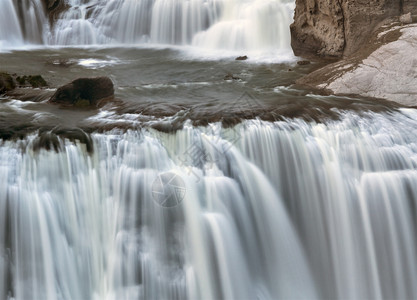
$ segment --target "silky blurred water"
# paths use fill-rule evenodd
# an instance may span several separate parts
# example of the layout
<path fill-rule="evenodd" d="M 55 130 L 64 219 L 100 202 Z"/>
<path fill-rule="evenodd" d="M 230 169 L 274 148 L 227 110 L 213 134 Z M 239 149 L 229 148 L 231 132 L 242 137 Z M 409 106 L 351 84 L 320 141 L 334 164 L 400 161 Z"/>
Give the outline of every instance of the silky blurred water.
<path fill-rule="evenodd" d="M 0 67 L 14 76 L 42 74 L 50 87 L 42 89 L 19 87 L 13 92 L 0 96 L 0 298 L 14 300 L 41 299 L 296 299 L 417 299 L 416 201 L 417 197 L 417 111 L 388 101 L 356 97 L 320 95 L 294 84 L 296 80 L 322 64 L 298 65 L 290 49 L 289 29 L 295 1 L 263 0 L 226 1 L 220 0 L 66 1 L 67 9 L 51 24 L 39 0 L 0 0 Z M 48 100 L 58 87 L 77 78 L 109 76 L 115 85 L 115 98 L 103 106 L 91 108 L 71 108 L 48 104 Z M 247 61 L 235 61 L 236 56 L 248 55 Z"/>
<path fill-rule="evenodd" d="M 59 139 L 59 151 L 33 150 L 40 137 L 32 134 L 22 141 L 4 142 L 0 148 L 1 204 L 1 295 L 18 299 L 246 299 L 309 299 L 314 298 L 349 299 L 411 299 L 417 296 L 414 283 L 417 279 L 415 226 L 417 185 L 416 111 L 409 109 L 392 114 L 370 113 L 365 117 L 346 112 L 341 120 L 318 124 L 297 119 L 280 122 L 247 121 L 226 130 L 218 124 L 198 128 L 188 125 L 173 135 L 149 129 L 91 135 L 95 151 L 88 153 L 83 143 Z M 158 174 L 171 173 L 181 178 L 185 191 L 179 204 L 171 208 L 162 207 L 152 195 Z"/>

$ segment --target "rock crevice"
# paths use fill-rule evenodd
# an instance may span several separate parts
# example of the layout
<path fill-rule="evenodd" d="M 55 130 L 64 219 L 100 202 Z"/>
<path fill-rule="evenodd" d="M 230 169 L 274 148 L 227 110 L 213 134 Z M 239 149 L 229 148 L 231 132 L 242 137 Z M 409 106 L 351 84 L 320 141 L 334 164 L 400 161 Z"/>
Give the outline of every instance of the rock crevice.
<path fill-rule="evenodd" d="M 417 14 L 417 1 L 413 0 L 300 0 L 296 0 L 296 6 L 294 18 L 294 22 L 291 26 L 292 46 L 295 54 L 299 56 L 307 56 L 312 55 L 342 57 L 352 55 L 361 48 L 362 44 L 366 42 L 381 25 L 398 18 L 402 14 L 406 13 Z"/>

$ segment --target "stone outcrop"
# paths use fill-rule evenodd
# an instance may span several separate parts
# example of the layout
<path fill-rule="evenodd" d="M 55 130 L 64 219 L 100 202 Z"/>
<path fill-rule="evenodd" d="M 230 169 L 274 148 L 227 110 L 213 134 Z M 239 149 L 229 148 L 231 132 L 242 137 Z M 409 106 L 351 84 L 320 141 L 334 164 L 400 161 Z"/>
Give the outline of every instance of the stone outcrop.
<path fill-rule="evenodd" d="M 0 95 L 7 92 L 12 90 L 15 88 L 15 84 L 13 79 L 11 75 L 7 73 L 1 72 L 0 73 Z"/>
<path fill-rule="evenodd" d="M 387 27 L 384 32 L 380 32 L 374 40 L 370 42 L 366 51 L 361 51 L 349 58 L 327 66 L 312 73 L 297 81 L 297 83 L 324 90 L 336 94 L 354 94 L 368 97 L 381 98 L 393 101 L 408 106 L 417 106 L 417 24 L 403 26 L 396 26 L 392 28 Z"/>
<path fill-rule="evenodd" d="M 398 19 L 400 15 L 408 13 L 417 14 L 417 1 L 413 0 L 296 0 L 296 6 L 294 18 L 294 22 L 291 26 L 292 44 L 295 55 L 308 55 L 335 56 L 348 56 L 354 53 L 372 36 L 373 32 L 383 24 L 394 18 Z"/>
<path fill-rule="evenodd" d="M 104 99 L 114 97 L 114 87 L 112 82 L 110 78 L 106 77 L 98 77 L 96 78 L 80 78 L 75 80 L 70 83 L 58 88 L 54 95 L 50 98 L 49 102 L 69 105 L 74 106 L 97 106 L 100 101 Z"/>

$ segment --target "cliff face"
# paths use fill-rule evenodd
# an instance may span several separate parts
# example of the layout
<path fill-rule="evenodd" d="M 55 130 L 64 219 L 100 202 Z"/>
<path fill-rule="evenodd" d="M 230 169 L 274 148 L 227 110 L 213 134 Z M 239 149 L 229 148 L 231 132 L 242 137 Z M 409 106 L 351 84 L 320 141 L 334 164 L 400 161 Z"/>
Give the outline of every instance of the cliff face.
<path fill-rule="evenodd" d="M 397 17 L 402 14 L 410 12 L 417 15 L 417 0 L 296 0 L 296 6 L 294 18 L 294 22 L 291 26 L 292 44 L 295 55 L 311 55 L 336 56 L 349 55 L 358 50 L 361 46 L 383 22 L 393 17 Z"/>

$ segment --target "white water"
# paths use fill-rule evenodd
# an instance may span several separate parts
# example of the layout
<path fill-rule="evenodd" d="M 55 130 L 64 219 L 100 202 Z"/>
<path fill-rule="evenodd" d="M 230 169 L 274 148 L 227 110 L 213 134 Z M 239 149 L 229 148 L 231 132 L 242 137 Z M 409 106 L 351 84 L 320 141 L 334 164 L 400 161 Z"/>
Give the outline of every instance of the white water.
<path fill-rule="evenodd" d="M 14 44 L 19 45 L 17 44 L 23 43 L 23 36 L 22 32 L 20 28 L 19 20 L 12 0 L 0 0 L 0 48 L 3 45 L 10 45 Z"/>
<path fill-rule="evenodd" d="M 7 18 L 1 19 L 0 39 L 17 46 L 20 42 L 28 43 L 56 45 L 94 45 L 98 44 L 115 45 L 165 44 L 170 45 L 190 45 L 207 50 L 249 51 L 264 52 L 290 50 L 289 24 L 291 23 L 294 9 L 294 0 L 131 0 L 91 1 L 75 0 L 66 0 L 69 9 L 62 13 L 51 29 L 43 12 L 40 0 L 24 1 L 0 0 L 0 12 L 7 11 Z M 19 26 L 18 10 L 22 13 Z"/>
<path fill-rule="evenodd" d="M 41 2 L 37 0 L 33 1 L 27 0 L 0 0 L 0 48 L 9 48 L 18 47 L 28 43 L 41 44 L 45 42 L 44 36 L 49 27 Z"/>
<path fill-rule="evenodd" d="M 416 222 L 417 176 L 417 114 L 413 109 L 391 115 L 370 113 L 365 119 L 349 112 L 342 120 L 319 125 L 298 120 L 273 123 L 250 121 L 225 131 L 216 125 L 206 128 L 188 127 L 174 134 L 164 134 L 149 130 L 124 133 L 93 134 L 95 153 L 88 154 L 83 145 L 61 140 L 62 152 L 46 151 L 34 152 L 30 150 L 37 141 L 35 135 L 18 142 L 5 142 L 0 149 L 0 295 L 17 299 L 362 299 L 417 299 Z M 157 175 L 168 171 L 177 174 L 184 182 L 185 196 L 178 206 L 169 209 L 159 206 L 152 195 Z"/>

